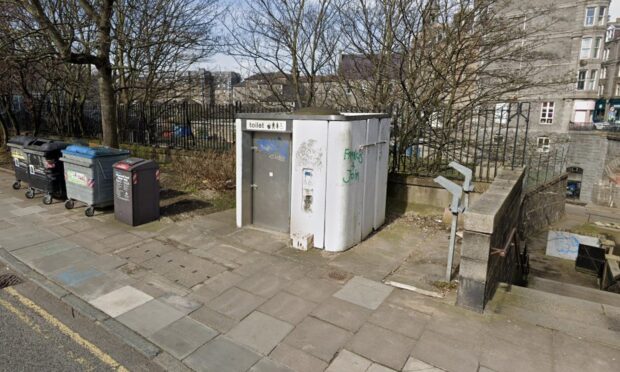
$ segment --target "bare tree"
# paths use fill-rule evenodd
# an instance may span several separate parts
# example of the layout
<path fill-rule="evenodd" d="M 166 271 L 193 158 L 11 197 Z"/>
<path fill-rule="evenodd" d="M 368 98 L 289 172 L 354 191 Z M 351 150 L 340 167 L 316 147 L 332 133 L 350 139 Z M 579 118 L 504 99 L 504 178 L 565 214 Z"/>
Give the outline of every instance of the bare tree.
<path fill-rule="evenodd" d="M 332 61 L 336 57 L 339 37 L 337 14 L 336 10 L 339 0 L 247 0 L 234 12 L 230 12 L 225 26 L 228 31 L 227 50 L 229 54 L 251 63 L 253 72 L 263 75 L 269 89 L 283 107 L 287 107 L 286 101 L 292 99 L 298 107 L 317 105 L 317 92 L 322 81 L 321 76 L 331 72 Z M 274 71 L 286 79 L 292 88 L 292 97 L 285 97 L 268 75 Z"/>
<path fill-rule="evenodd" d="M 222 14 L 218 0 L 126 0 L 117 2 L 116 7 L 114 56 L 115 71 L 118 77 L 118 86 L 120 102 L 126 105 L 136 100 L 149 103 L 183 89 L 183 75 L 195 64 L 213 55 L 218 45 L 218 39 L 215 32 L 218 17 Z"/>
<path fill-rule="evenodd" d="M 40 0 L 27 0 L 19 3 L 34 17 L 41 31 L 46 34 L 59 57 L 66 63 L 82 65 L 91 65 L 96 68 L 98 76 L 100 104 L 101 108 L 103 143 L 108 146 L 119 147 L 116 117 L 114 83 L 112 71 L 111 54 L 113 40 L 112 25 L 114 6 L 114 0 L 103 0 L 92 2 L 88 0 L 68 1 L 61 2 Z M 91 41 L 90 35 L 94 35 Z"/>
<path fill-rule="evenodd" d="M 396 104 L 400 109 L 397 125 L 398 152 L 419 144 L 421 136 L 432 139 L 437 160 L 440 164 L 457 148 L 463 146 L 455 132 L 459 123 L 466 122 L 477 109 L 498 101 L 510 101 L 522 98 L 527 91 L 535 88 L 541 90 L 567 83 L 566 75 L 548 79 L 544 65 L 556 57 L 542 51 L 546 41 L 543 31 L 552 25 L 538 21 L 548 15 L 552 8 L 521 9 L 502 0 L 359 0 L 339 6 L 340 17 L 343 21 L 342 33 L 343 51 L 353 61 L 348 68 L 357 74 L 341 74 L 340 84 L 349 90 L 354 99 L 344 100 L 356 107 L 387 108 Z M 512 6 L 512 12 L 506 11 L 508 5 Z M 427 141 L 424 146 L 431 146 Z"/>

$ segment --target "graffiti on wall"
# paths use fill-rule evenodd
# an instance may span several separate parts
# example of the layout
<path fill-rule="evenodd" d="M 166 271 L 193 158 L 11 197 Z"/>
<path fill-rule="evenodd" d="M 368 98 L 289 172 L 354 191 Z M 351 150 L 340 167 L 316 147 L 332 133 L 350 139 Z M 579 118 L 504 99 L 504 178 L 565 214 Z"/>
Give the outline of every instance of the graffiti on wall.
<path fill-rule="evenodd" d="M 345 184 L 348 184 L 359 181 L 359 167 L 363 162 L 363 152 L 360 150 L 357 151 L 352 149 L 344 149 L 344 160 L 349 162 L 349 168 L 345 172 L 343 179 L 342 179 Z"/>
<path fill-rule="evenodd" d="M 284 162 L 288 160 L 289 156 L 289 142 L 280 140 L 272 139 L 256 139 L 256 151 L 267 155 L 271 159 L 280 161 Z"/>

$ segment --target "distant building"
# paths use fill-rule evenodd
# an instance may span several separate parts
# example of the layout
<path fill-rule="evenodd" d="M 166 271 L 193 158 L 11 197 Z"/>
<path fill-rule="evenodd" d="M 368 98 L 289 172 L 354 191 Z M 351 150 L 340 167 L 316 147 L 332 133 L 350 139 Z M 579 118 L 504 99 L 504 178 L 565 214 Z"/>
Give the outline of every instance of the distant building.
<path fill-rule="evenodd" d="M 295 107 L 294 89 L 290 81 L 291 77 L 289 74 L 285 74 L 278 72 L 270 72 L 266 73 L 258 73 L 247 78 L 243 81 L 233 86 L 233 101 L 245 104 L 253 104 L 262 106 L 267 108 L 272 107 L 286 107 L 292 109 Z"/>
<path fill-rule="evenodd" d="M 241 75 L 238 73 L 230 71 L 223 71 L 219 72 L 211 72 L 213 88 L 213 96 L 215 104 L 234 104 L 233 87 L 241 82 Z"/>

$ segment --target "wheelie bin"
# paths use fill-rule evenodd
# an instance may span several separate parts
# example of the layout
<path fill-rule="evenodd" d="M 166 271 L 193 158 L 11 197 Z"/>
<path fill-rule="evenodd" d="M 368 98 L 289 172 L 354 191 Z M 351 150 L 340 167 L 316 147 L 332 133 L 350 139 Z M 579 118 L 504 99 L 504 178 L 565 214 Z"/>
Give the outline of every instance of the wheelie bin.
<path fill-rule="evenodd" d="M 7 145 L 10 151 L 14 166 L 15 174 L 15 181 L 12 186 L 15 190 L 21 189 L 21 183 L 30 181 L 29 180 L 28 160 L 23 148 L 35 139 L 34 137 L 26 136 L 14 136 L 7 141 Z"/>
<path fill-rule="evenodd" d="M 64 199 L 66 194 L 63 167 L 63 163 L 59 160 L 61 156 L 61 150 L 65 149 L 69 144 L 59 141 L 37 138 L 24 147 L 24 151 L 27 157 L 29 165 L 29 187 L 25 194 L 27 198 L 32 199 L 38 193 L 44 193 L 43 203 L 47 205 L 53 203 L 53 198 Z"/>
<path fill-rule="evenodd" d="M 95 209 L 113 205 L 114 198 L 113 187 L 113 164 L 129 157 L 130 152 L 126 150 L 121 150 L 104 147 L 89 147 L 77 145 L 72 145 L 61 151 L 63 156 L 59 159 L 64 163 L 67 198 L 64 206 L 68 209 L 72 209 L 76 201 L 86 204 L 85 215 L 89 217 L 94 215 Z"/>

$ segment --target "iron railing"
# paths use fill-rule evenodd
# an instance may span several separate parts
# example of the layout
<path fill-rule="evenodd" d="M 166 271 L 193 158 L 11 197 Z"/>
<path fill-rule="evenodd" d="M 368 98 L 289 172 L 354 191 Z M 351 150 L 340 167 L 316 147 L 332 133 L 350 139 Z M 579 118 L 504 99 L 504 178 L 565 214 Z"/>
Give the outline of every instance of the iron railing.
<path fill-rule="evenodd" d="M 452 161 L 456 161 L 474 170 L 474 180 L 490 182 L 500 168 L 505 166 L 512 167 L 522 167 L 526 165 L 528 156 L 528 136 L 530 107 L 529 103 L 496 104 L 488 108 L 482 108 L 438 113 L 432 112 L 426 115 L 403 115 L 393 116 L 393 127 L 392 172 L 396 173 L 419 176 L 433 176 L 441 175 L 459 177 L 448 165 Z"/>

